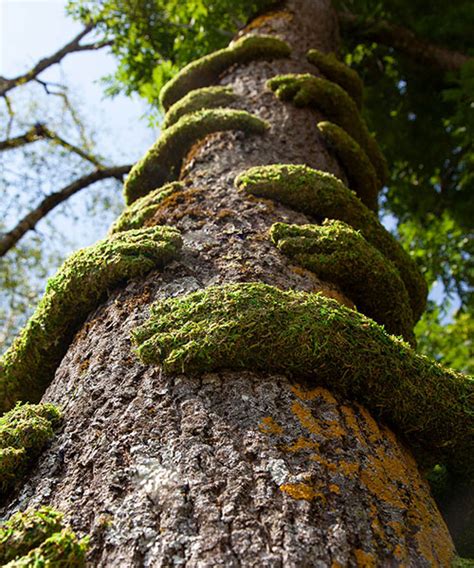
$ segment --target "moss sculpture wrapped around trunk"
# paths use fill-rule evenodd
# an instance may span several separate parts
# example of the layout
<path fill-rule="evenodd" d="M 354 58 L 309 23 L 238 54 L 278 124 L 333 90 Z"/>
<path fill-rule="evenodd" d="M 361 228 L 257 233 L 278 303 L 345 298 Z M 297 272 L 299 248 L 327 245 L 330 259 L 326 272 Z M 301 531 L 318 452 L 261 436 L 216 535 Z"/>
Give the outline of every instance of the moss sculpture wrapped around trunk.
<path fill-rule="evenodd" d="M 0 482 L 5 489 L 3 516 L 19 510 L 0 529 L 0 561 L 10 566 L 83 566 L 115 567 L 150 566 L 450 566 L 456 556 L 453 543 L 422 472 L 446 470 L 469 486 L 474 473 L 474 381 L 417 354 L 403 338 L 414 343 L 413 326 L 426 306 L 427 286 L 416 263 L 377 219 L 378 193 L 387 176 L 385 159 L 359 112 L 363 89 L 359 77 L 334 57 L 339 50 L 337 20 L 329 0 L 288 0 L 287 7 L 259 15 L 232 44 L 186 65 L 160 93 L 166 116 L 160 138 L 132 169 L 124 187 L 126 207 L 105 240 L 72 256 L 49 283 L 44 297 L 30 321 L 0 362 L 1 410 L 11 410 L 0 420 L 0 455 L 9 457 L 0 467 Z M 471 552 L 459 535 L 472 533 L 474 508 L 466 497 L 461 526 L 451 524 L 461 551 Z M 18 400 L 36 402 L 43 398 L 41 406 L 15 405 Z M 75 535 L 90 535 L 90 544 Z"/>

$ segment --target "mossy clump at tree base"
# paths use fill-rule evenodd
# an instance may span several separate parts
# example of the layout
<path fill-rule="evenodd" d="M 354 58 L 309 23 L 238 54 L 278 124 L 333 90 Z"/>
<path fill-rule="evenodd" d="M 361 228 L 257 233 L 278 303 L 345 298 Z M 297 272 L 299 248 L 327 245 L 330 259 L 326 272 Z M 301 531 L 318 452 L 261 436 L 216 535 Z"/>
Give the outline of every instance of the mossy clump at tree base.
<path fill-rule="evenodd" d="M 25 404 L 17 406 L 0 417 L 0 496 L 4 495 L 10 487 L 27 472 L 28 468 L 44 447 L 54 435 L 54 430 L 59 424 L 61 417 L 60 411 L 53 404 L 41 404 L 35 405 Z"/>
<path fill-rule="evenodd" d="M 332 82 L 336 83 L 348 93 L 354 101 L 359 109 L 362 107 L 363 93 L 363 83 L 357 72 L 346 65 L 338 59 L 335 53 L 324 53 L 315 49 L 310 49 L 307 53 L 307 58 L 309 62 L 315 65 L 324 76 Z"/>
<path fill-rule="evenodd" d="M 375 172 L 375 191 L 379 190 L 386 182 L 388 178 L 388 170 L 386 161 L 376 141 L 370 133 L 354 102 L 344 89 L 334 82 L 309 74 L 288 74 L 275 77 L 267 81 L 267 85 L 275 94 L 279 98 L 284 101 L 290 101 L 297 106 L 312 108 L 318 110 L 334 123 L 343 129 L 353 138 L 366 154 Z"/>
<path fill-rule="evenodd" d="M 36 310 L 18 337 L 0 360 L 0 413 L 11 409 L 17 401 L 38 402 L 52 379 L 57 366 L 66 352 L 76 330 L 114 287 L 135 277 L 142 276 L 153 269 L 161 267 L 178 256 L 182 243 L 179 231 L 173 228 L 161 226 L 119 233 L 90 247 L 78 251 L 65 262 L 54 277 L 48 281 L 45 293 Z"/>
<path fill-rule="evenodd" d="M 171 106 L 165 116 L 163 123 L 162 128 L 165 129 L 173 125 L 180 118 L 184 115 L 204 109 L 232 107 L 239 98 L 233 91 L 232 87 L 216 86 L 198 88 L 191 91 L 181 99 Z"/>
<path fill-rule="evenodd" d="M 184 189 L 184 184 L 180 182 L 172 182 L 154 190 L 133 202 L 131 205 L 126 207 L 110 229 L 110 234 L 131 230 L 143 228 L 146 223 L 154 214 L 159 208 L 160 204 L 168 197 L 174 193 Z"/>
<path fill-rule="evenodd" d="M 360 233 L 341 221 L 327 220 L 321 225 L 290 225 L 283 223 L 273 224 L 269 235 L 277 247 L 294 262 L 313 272 L 326 281 L 337 284 L 346 296 L 355 302 L 358 310 L 383 325 L 389 333 L 401 336 L 412 344 L 416 343 L 413 332 L 413 316 L 406 289 L 395 266 L 364 238 Z"/>
<path fill-rule="evenodd" d="M 255 196 L 275 200 L 296 210 L 308 214 L 320 222 L 325 218 L 341 220 L 361 232 L 364 238 L 395 265 L 407 289 L 415 323 L 419 318 L 426 307 L 427 286 L 422 274 L 413 260 L 394 237 L 383 227 L 375 214 L 366 207 L 353 191 L 349 189 L 338 179 L 329 173 L 315 170 L 303 165 L 291 165 L 276 164 L 265 166 L 257 166 L 243 172 L 234 180 L 237 187 Z"/>
<path fill-rule="evenodd" d="M 132 333 L 138 355 L 145 364 L 160 364 L 165 372 L 205 373 L 226 369 L 285 374 L 294 377 L 305 377 L 367 407 L 376 415 L 392 424 L 424 458 L 447 464 L 464 475 L 474 474 L 474 380 L 415 353 L 405 342 L 389 334 L 372 320 L 321 295 L 292 291 L 284 291 L 262 283 L 240 283 L 208 288 L 177 298 L 171 298 L 152 305 L 150 320 Z"/>
<path fill-rule="evenodd" d="M 31 509 L 24 512 L 15 513 L 11 518 L 0 526 L 0 561 L 2 565 L 11 568 L 28 567 L 33 568 L 82 568 L 85 564 L 85 558 L 88 547 L 88 538 L 79 539 L 70 528 L 64 526 L 63 515 L 49 507 L 42 507 L 37 510 Z"/>
<path fill-rule="evenodd" d="M 182 162 L 186 155 L 195 143 L 211 133 L 233 130 L 240 130 L 247 134 L 263 134 L 268 128 L 267 122 L 245 111 L 230 109 L 206 109 L 182 116 L 174 125 L 165 130 L 157 141 L 140 161 L 135 164 L 126 180 L 124 187 L 125 202 L 129 204 L 167 182 L 177 179 Z"/>
<path fill-rule="evenodd" d="M 268 60 L 289 57 L 291 50 L 289 45 L 284 41 L 276 37 L 263 35 L 247 35 L 231 43 L 228 47 L 221 49 L 192 62 L 184 67 L 180 72 L 165 85 L 160 94 L 160 101 L 162 106 L 166 110 L 189 92 L 195 89 L 212 85 L 218 81 L 220 75 L 233 65 L 261 59 Z"/>

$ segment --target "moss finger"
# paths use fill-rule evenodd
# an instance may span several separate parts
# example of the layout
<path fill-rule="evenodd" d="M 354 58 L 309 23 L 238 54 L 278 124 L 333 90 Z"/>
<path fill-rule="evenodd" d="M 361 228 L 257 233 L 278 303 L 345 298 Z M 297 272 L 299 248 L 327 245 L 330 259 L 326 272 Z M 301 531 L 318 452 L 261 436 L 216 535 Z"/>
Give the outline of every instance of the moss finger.
<path fill-rule="evenodd" d="M 239 130 L 249 134 L 263 134 L 269 126 L 265 121 L 245 111 L 229 109 L 207 109 L 182 116 L 176 123 L 165 130 L 155 144 L 151 147 L 147 153 L 132 169 L 126 180 L 124 187 L 125 200 L 128 205 L 161 185 L 178 177 L 182 161 L 195 143 L 209 134 L 222 131 Z"/>
<path fill-rule="evenodd" d="M 172 79 L 165 85 L 160 94 L 160 101 L 162 106 L 166 110 L 189 92 L 195 89 L 209 86 L 218 81 L 220 74 L 234 64 L 240 64 L 259 59 L 264 59 L 268 60 L 288 57 L 291 51 L 289 45 L 277 37 L 261 35 L 249 35 L 232 42 L 228 47 L 214 52 L 190 63 L 186 66 Z"/>

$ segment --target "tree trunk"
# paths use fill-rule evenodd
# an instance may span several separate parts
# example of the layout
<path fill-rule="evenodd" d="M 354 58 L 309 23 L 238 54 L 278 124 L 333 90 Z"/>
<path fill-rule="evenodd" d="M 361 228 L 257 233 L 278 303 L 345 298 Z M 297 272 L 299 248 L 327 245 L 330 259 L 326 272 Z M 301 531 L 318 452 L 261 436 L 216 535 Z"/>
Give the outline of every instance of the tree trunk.
<path fill-rule="evenodd" d="M 269 61 L 256 61 L 232 67 L 220 80 L 245 98 L 245 109 L 270 122 L 271 129 L 263 136 L 226 132 L 209 135 L 190 152 L 180 174 L 187 185 L 181 199 L 170 200 L 161 217 L 181 230 L 185 245 L 181 259 L 116 293 L 92 315 L 75 338 L 43 400 L 57 403 L 64 411 L 64 427 L 42 457 L 37 468 L 4 511 L 47 503 L 66 513 L 75 531 L 92 535 L 90 561 L 92 566 L 420 566 L 449 565 L 454 552 L 450 536 L 410 453 L 387 427 L 375 421 L 365 408 L 312 384 L 269 374 L 229 371 L 199 376 L 171 375 L 139 362 L 130 344 L 130 332 L 148 318 L 149 306 L 154 300 L 228 282 L 261 281 L 280 288 L 322 292 L 350 306 L 352 300 L 308 271 L 296 270 L 265 236 L 273 222 L 308 223 L 311 219 L 282 205 L 249 198 L 234 188 L 234 177 L 251 166 L 276 163 L 304 164 L 345 177 L 334 158 L 327 150 L 315 126 L 319 118 L 314 111 L 281 103 L 265 86 L 266 80 L 278 74 L 316 72 L 305 58 L 306 49 L 337 50 L 338 30 L 329 0 L 291 0 L 289 8 L 259 17 L 245 32 L 277 35 L 292 44 L 292 58 Z"/>

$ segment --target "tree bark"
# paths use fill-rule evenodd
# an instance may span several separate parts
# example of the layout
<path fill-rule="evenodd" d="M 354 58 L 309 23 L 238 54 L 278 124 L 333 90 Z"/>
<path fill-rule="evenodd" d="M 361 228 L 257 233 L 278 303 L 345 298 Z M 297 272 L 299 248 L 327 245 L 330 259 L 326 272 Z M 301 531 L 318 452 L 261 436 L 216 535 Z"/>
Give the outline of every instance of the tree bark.
<path fill-rule="evenodd" d="M 186 247 L 180 260 L 115 294 L 91 316 L 73 342 L 44 398 L 63 407 L 65 426 L 40 461 L 38 467 L 3 512 L 47 502 L 66 513 L 75 531 L 91 534 L 90 566 L 396 566 L 448 566 L 454 553 L 451 538 L 409 451 L 385 425 L 376 422 L 364 408 L 314 385 L 269 374 L 230 371 L 197 377 L 167 375 L 138 361 L 130 345 L 130 331 L 147 318 L 149 305 L 155 300 L 226 282 L 261 281 L 281 288 L 320 291 L 352 306 L 350 299 L 309 272 L 295 269 L 265 236 L 273 222 L 307 223 L 313 220 L 279 204 L 249 199 L 234 188 L 234 177 L 250 166 L 275 163 L 302 163 L 344 177 L 336 161 L 326 149 L 316 127 L 316 112 L 281 103 L 264 86 L 267 79 L 285 72 L 315 72 L 304 56 L 309 47 L 331 52 L 337 48 L 337 20 L 327 0 L 291 0 L 288 9 L 258 18 L 245 32 L 272 33 L 286 39 L 294 48 L 290 59 L 254 62 L 232 68 L 221 79 L 245 98 L 246 109 L 269 121 L 272 129 L 262 137 L 229 132 L 210 135 L 190 152 L 180 174 L 188 186 L 183 195 L 161 211 L 161 219 L 181 229 Z"/>

